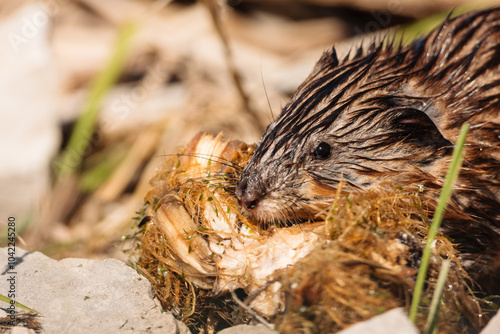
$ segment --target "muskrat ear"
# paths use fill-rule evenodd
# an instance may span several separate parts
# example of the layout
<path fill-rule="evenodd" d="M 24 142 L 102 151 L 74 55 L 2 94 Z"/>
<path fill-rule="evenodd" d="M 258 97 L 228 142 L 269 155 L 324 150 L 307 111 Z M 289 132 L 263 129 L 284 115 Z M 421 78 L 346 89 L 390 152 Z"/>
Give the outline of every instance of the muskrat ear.
<path fill-rule="evenodd" d="M 444 137 L 436 125 L 426 113 L 417 109 L 409 108 L 399 109 L 393 113 L 392 122 L 393 128 L 404 138 L 420 145 L 428 145 L 441 147 L 446 146 L 452 147 L 454 144 Z"/>
<path fill-rule="evenodd" d="M 395 112 L 393 120 L 394 124 L 400 128 L 417 127 L 424 128 L 432 127 L 436 127 L 434 123 L 425 112 L 423 112 L 417 109 L 409 108 L 404 108 L 406 109 L 401 109 Z"/>

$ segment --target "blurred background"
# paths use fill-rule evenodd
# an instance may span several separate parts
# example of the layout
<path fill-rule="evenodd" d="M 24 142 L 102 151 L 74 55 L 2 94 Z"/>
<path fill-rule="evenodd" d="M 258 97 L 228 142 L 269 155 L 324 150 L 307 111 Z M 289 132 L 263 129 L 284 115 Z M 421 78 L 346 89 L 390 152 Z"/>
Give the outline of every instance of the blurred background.
<path fill-rule="evenodd" d="M 398 29 L 406 42 L 432 29 L 453 9 L 458 13 L 481 7 L 492 6 L 496 3 L 461 0 L 230 0 L 226 1 L 80 0 L 0 0 L 0 245 L 7 245 L 7 220 L 16 219 L 17 246 L 33 251 L 39 250 L 52 257 L 127 258 L 125 236 L 133 234 L 134 217 L 140 217 L 143 200 L 156 167 L 166 156 L 201 131 L 224 132 L 225 137 L 252 143 L 257 141 L 268 123 L 276 116 L 311 70 L 323 51 L 334 45 L 341 57 L 360 46 L 393 35 Z"/>

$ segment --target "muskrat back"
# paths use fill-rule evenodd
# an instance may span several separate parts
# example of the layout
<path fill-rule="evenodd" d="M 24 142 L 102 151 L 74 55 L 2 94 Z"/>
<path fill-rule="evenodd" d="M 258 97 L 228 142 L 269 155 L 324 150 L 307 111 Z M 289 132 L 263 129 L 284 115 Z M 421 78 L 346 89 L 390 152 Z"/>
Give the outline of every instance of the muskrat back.
<path fill-rule="evenodd" d="M 316 213 L 330 205 L 340 181 L 344 183 L 343 190 L 362 191 L 386 182 L 423 189 L 423 196 L 435 202 L 439 194 L 461 126 L 466 121 L 472 126 L 468 136 L 464 163 L 452 199 L 451 210 L 457 213 L 443 222 L 443 232 L 453 239 L 462 253 L 463 265 L 472 272 L 473 277 L 500 291 L 500 259 L 500 8 L 469 13 L 446 21 L 428 35 L 405 47 L 387 43 L 374 44 L 367 50 L 359 49 L 354 55 L 339 62 L 334 49 L 325 52 L 311 73 L 279 115 L 267 128 L 251 160 L 244 168 L 236 193 L 242 207 L 252 218 L 263 224 L 293 222 L 314 218 Z"/>

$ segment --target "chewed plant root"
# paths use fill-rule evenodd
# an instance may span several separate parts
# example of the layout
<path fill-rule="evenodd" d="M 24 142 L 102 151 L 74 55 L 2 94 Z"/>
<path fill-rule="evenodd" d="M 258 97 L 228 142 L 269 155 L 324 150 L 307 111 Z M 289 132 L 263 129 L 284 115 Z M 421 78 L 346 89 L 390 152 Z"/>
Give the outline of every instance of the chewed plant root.
<path fill-rule="evenodd" d="M 195 137 L 187 147 L 166 158 L 151 181 L 152 189 L 146 196 L 144 215 L 137 240 L 140 256 L 137 266 L 141 273 L 150 280 L 162 306 L 183 320 L 194 330 L 211 329 L 218 330 L 231 325 L 263 320 L 282 333 L 333 332 L 397 307 L 408 309 L 427 233 L 428 213 L 421 191 L 406 191 L 404 185 L 389 185 L 363 193 L 344 193 L 340 186 L 329 210 L 315 221 L 287 226 L 260 226 L 244 217 L 234 195 L 234 188 L 241 170 L 252 154 L 254 148 L 238 141 L 229 141 L 204 133 Z M 442 333 L 457 333 L 484 326 L 487 318 L 483 310 L 486 304 L 474 295 L 479 289 L 462 268 L 453 240 L 440 235 L 436 241 L 429 268 L 423 300 L 417 320 L 417 327 L 424 328 L 430 303 L 441 264 L 447 258 L 452 264 L 442 298 L 438 328 Z M 234 301 L 231 291 L 246 303 L 243 307 Z"/>

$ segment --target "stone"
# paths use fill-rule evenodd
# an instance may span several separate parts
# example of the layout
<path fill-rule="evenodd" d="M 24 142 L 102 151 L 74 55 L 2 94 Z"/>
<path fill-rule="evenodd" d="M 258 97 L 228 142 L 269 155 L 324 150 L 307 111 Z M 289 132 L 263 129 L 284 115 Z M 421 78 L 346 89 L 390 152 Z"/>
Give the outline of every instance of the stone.
<path fill-rule="evenodd" d="M 0 213 L 3 220 L 10 216 L 17 216 L 19 220 L 28 219 L 31 212 L 36 210 L 50 185 L 51 162 L 60 146 L 60 135 L 57 115 L 59 75 L 50 45 L 51 20 L 36 2 L 22 7 L 0 22 L 0 99 L 2 103 L 2 110 L 0 114 L 0 154 L 3 158 L 0 167 Z"/>
<path fill-rule="evenodd" d="M 418 334 L 418 330 L 410 321 L 402 308 L 396 308 L 363 322 L 354 325 L 337 333 L 340 334 L 363 334 L 367 333 L 374 334 L 401 333 L 399 334 Z"/>
<path fill-rule="evenodd" d="M 123 333 L 127 332 L 148 333 L 166 333 L 170 334 L 189 333 L 188 328 L 169 313 L 163 311 L 159 301 L 154 298 L 152 287 L 149 281 L 123 262 L 115 259 L 95 260 L 71 258 L 56 261 L 38 252 L 31 253 L 17 248 L 15 256 L 17 263 L 14 268 L 9 268 L 8 248 L 1 248 L 0 253 L 0 293 L 6 296 L 13 287 L 16 301 L 41 313 L 38 319 L 42 323 L 43 333 Z M 1 307 L 8 312 L 9 303 Z"/>
<path fill-rule="evenodd" d="M 496 334 L 500 333 L 500 313 L 497 313 L 496 315 L 491 318 L 487 325 L 480 333 L 483 334 Z"/>
<path fill-rule="evenodd" d="M 17 327 L 12 328 L 12 330 L 10 334 L 34 334 L 36 333 L 33 329 L 29 329 L 24 327 L 15 326 Z"/>
<path fill-rule="evenodd" d="M 279 333 L 273 330 L 272 330 L 261 324 L 257 325 L 240 325 L 228 328 L 223 330 L 218 333 L 220 334 L 275 334 Z"/>

